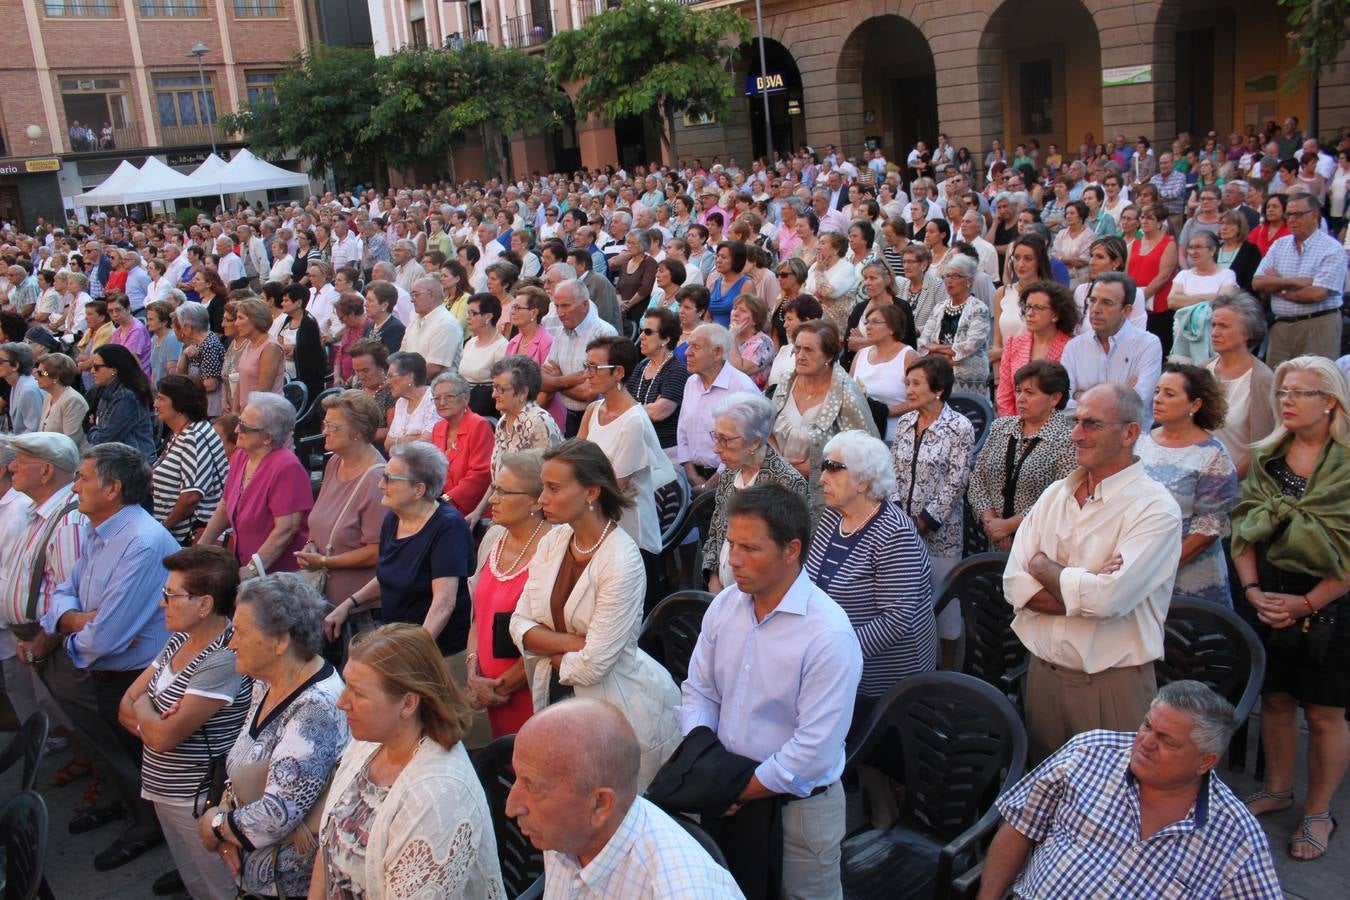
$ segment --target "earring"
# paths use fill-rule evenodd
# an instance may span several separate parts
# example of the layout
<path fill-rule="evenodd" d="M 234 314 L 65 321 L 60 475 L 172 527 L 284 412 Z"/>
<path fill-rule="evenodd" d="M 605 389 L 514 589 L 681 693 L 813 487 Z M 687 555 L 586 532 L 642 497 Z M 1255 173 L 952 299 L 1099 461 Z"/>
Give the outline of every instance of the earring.
<path fill-rule="evenodd" d="M 593 502 L 588 501 L 588 510 L 592 512 L 593 512 L 595 507 Z"/>

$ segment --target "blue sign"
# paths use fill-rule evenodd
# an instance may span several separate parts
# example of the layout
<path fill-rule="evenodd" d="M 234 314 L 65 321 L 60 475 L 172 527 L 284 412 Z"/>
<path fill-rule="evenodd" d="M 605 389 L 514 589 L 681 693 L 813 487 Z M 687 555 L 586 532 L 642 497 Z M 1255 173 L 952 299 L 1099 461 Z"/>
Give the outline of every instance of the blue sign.
<path fill-rule="evenodd" d="M 751 74 L 747 76 L 747 96 L 756 97 L 762 94 L 770 94 L 781 93 L 787 91 L 785 75 L 780 72 L 770 72 L 765 74 Z"/>

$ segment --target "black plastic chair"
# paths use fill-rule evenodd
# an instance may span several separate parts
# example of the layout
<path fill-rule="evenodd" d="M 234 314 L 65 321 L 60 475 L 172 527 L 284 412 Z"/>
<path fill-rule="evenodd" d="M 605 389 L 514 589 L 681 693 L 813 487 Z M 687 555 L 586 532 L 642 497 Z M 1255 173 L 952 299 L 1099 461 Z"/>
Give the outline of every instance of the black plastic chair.
<path fill-rule="evenodd" d="M 670 536 L 669 541 L 662 541 L 666 546 L 675 547 L 681 546 L 692 530 L 699 529 L 700 540 L 706 539 L 715 507 L 716 492 L 710 490 L 693 497 L 686 516 L 679 526 Z"/>
<path fill-rule="evenodd" d="M 987 397 L 968 392 L 953 392 L 946 403 L 970 420 L 975 430 L 975 439 L 974 452 L 977 456 L 986 441 L 991 426 L 996 417 L 994 407 Z"/>
<path fill-rule="evenodd" d="M 521 833 L 514 820 L 506 814 L 507 797 L 515 781 L 512 760 L 515 736 L 507 735 L 496 739 L 473 754 L 473 763 L 484 790 L 493 824 L 503 882 L 508 895 L 514 897 L 526 893 L 535 881 L 541 878 L 544 870 L 542 853 Z"/>
<path fill-rule="evenodd" d="M 962 558 L 967 558 L 990 551 L 990 542 L 981 522 L 978 514 L 971 506 L 967 499 L 963 499 L 963 539 Z"/>
<path fill-rule="evenodd" d="M 1027 735 L 1017 712 L 999 690 L 970 676 L 948 671 L 906 677 L 883 698 L 863 728 L 863 736 L 846 761 L 846 773 L 866 764 L 904 786 L 897 823 L 883 833 L 869 827 L 847 836 L 841 847 L 841 872 L 845 898 L 924 898 L 948 896 L 954 879 L 977 864 L 985 841 L 991 837 L 1001 818 L 993 802 L 1024 774 L 1027 754 Z"/>
<path fill-rule="evenodd" d="M 944 595 L 950 593 L 961 607 L 965 644 L 960 671 L 995 687 L 1019 709 L 1022 705 L 1023 682 L 1029 663 L 1028 652 L 1011 628 L 1014 612 L 1003 594 L 1003 575 L 1009 554 L 992 552 L 975 555 L 962 561 L 950 573 Z"/>
<path fill-rule="evenodd" d="M 0 845 L 4 848 L 5 900 L 32 900 L 40 894 L 50 896 L 50 890 L 44 890 L 43 871 L 47 848 L 48 830 L 48 811 L 40 795 L 33 791 L 24 791 L 8 799 L 0 809 Z"/>
<path fill-rule="evenodd" d="M 523 892 L 516 897 L 516 900 L 540 900 L 543 896 L 545 884 L 545 878 L 541 875 Z"/>
<path fill-rule="evenodd" d="M 34 789 L 37 772 L 45 752 L 49 729 L 49 720 L 45 711 L 37 710 L 24 722 L 0 755 L 0 772 L 6 771 L 21 759 L 23 760 L 23 773 L 19 788 L 25 791 Z"/>
<path fill-rule="evenodd" d="M 297 428 L 309 410 L 309 393 L 308 388 L 304 382 L 297 380 L 291 380 L 284 383 L 281 390 L 282 396 L 295 408 L 297 419 Z"/>
<path fill-rule="evenodd" d="M 682 474 L 677 472 L 675 478 L 655 491 L 655 497 L 662 542 L 661 553 L 665 554 L 676 546 L 672 541 L 682 531 L 691 507 L 691 494 L 687 480 Z"/>
<path fill-rule="evenodd" d="M 681 814 L 670 814 L 673 819 L 691 835 L 695 840 L 712 858 L 719 866 L 730 871 L 729 865 L 721 849 L 711 835 L 698 824 Z"/>
<path fill-rule="evenodd" d="M 1231 610 L 1205 601 L 1173 600 L 1164 625 L 1164 656 L 1154 664 L 1158 687 L 1177 680 L 1191 679 L 1203 682 L 1234 705 L 1238 723 L 1246 722 L 1258 700 L 1266 666 L 1266 656 L 1263 644 L 1250 626 Z"/>
<path fill-rule="evenodd" d="M 678 684 L 682 684 L 687 677 L 689 664 L 701 630 L 702 620 L 714 596 L 706 591 L 687 590 L 674 593 L 666 597 L 653 609 L 644 622 L 638 640 L 639 647 L 664 666 Z"/>

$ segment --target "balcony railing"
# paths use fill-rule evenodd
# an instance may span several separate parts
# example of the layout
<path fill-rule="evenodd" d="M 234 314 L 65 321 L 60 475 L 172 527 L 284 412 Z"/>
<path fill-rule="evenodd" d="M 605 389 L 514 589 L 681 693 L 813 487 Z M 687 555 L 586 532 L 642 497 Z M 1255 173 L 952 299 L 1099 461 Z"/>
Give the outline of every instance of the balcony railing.
<path fill-rule="evenodd" d="M 553 35 L 554 29 L 551 11 L 545 11 L 543 15 L 527 14 L 506 18 L 503 28 L 503 42 L 506 47 L 521 49 L 543 45 Z"/>
<path fill-rule="evenodd" d="M 158 129 L 162 146 L 194 145 L 198 144 L 205 145 L 211 143 L 211 130 L 209 125 L 187 125 L 185 126 L 162 126 Z M 217 136 L 219 138 L 219 128 L 216 128 Z"/>

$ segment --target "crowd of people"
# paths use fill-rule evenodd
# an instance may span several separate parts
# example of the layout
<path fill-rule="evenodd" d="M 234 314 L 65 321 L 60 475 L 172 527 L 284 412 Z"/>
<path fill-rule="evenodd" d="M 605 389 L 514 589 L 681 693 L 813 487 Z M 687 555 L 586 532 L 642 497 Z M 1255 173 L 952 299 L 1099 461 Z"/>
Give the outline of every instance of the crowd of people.
<path fill-rule="evenodd" d="M 21 720 L 43 709 L 72 745 L 54 785 L 90 779 L 70 828 L 78 834 L 125 822 L 92 865 L 109 871 L 167 841 L 175 866 L 155 887 L 202 897 L 504 896 L 494 826 L 468 751 L 517 733 L 508 814 L 545 855 L 545 896 L 841 896 L 845 750 L 900 679 L 960 664 L 961 606 L 933 611 L 948 574 L 971 552 L 1003 551 L 1013 631 L 1030 655 L 1025 714 L 1036 770 L 998 802 L 1005 823 L 989 849 L 982 896 L 1093 895 L 1103 885 L 1160 897 L 1178 877 L 1204 896 L 1280 897 L 1259 814 L 1302 804 L 1290 855 L 1317 859 L 1336 831 L 1330 803 L 1350 760 L 1350 572 L 1350 394 L 1341 344 L 1350 135 L 1329 154 L 1294 124 L 1246 137 L 1084 143 L 1077 157 L 994 145 L 981 165 L 942 139 L 894 164 L 871 148 L 854 160 L 830 147 L 740 169 L 732 160 L 331 194 L 265 208 L 242 204 L 191 224 L 98 215 L 88 224 L 1 231 L 0 328 L 0 648 L 6 696 Z M 1263 790 L 1239 802 L 1212 769 L 1238 723 L 1226 701 L 1192 681 L 1157 689 L 1164 623 L 1173 600 L 1209 602 L 1246 616 L 1268 644 L 1260 730 L 1268 764 Z M 644 614 L 679 586 L 713 593 L 683 684 L 637 645 Z M 720 780 L 723 815 L 703 824 L 727 852 L 728 874 L 644 792 L 674 765 Z M 671 547 L 672 509 L 705 496 L 703 525 Z M 1300 708 L 1308 725 L 1308 790 L 1294 797 Z M 747 849 L 743 837 L 771 826 L 782 844 Z M 967 417 L 959 398 L 989 407 L 990 422 Z M 1134 831 L 1141 820 L 1153 856 L 1140 860 Z M 721 746 L 720 769 L 703 773 L 709 744 Z"/>

